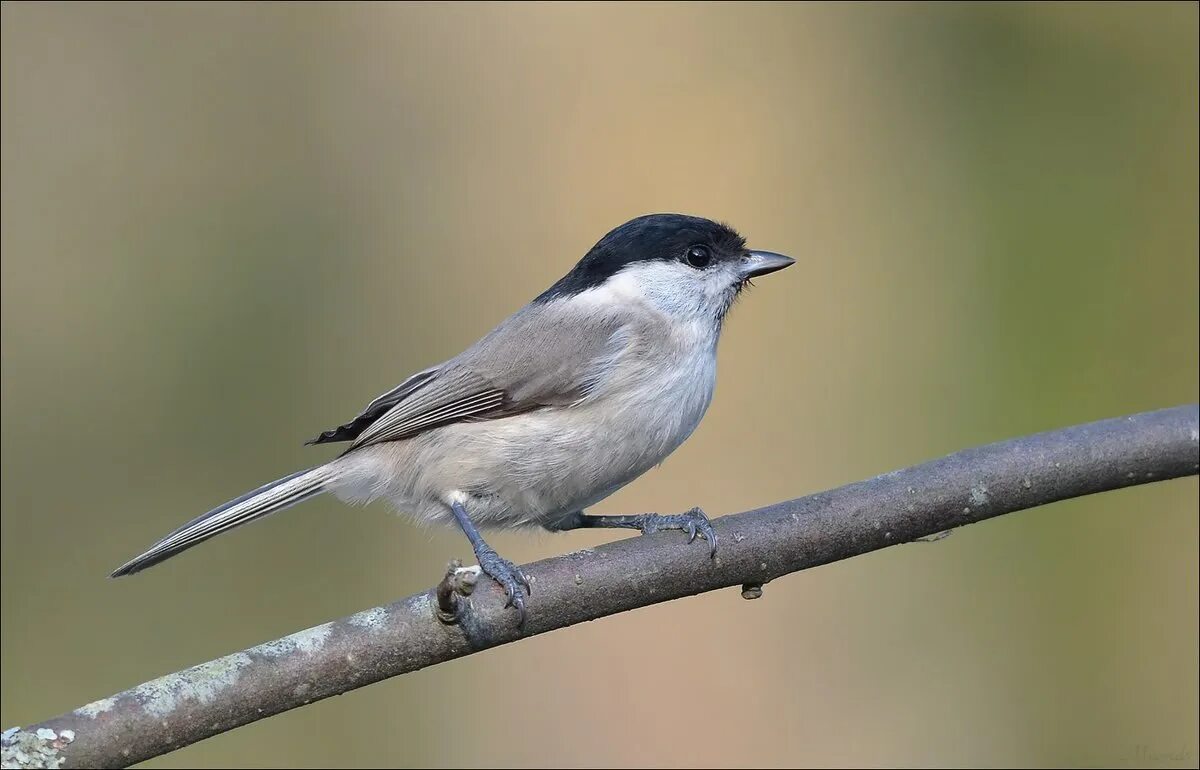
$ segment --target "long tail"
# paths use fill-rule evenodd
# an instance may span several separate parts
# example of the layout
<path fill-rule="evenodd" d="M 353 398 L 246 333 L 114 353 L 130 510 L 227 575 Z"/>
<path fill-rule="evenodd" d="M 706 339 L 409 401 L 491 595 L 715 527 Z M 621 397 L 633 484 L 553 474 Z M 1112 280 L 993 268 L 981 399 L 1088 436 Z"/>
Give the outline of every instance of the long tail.
<path fill-rule="evenodd" d="M 131 560 L 113 572 L 111 577 L 118 577 L 135 573 L 169 558 L 216 535 L 253 520 L 261 518 L 321 494 L 335 475 L 330 466 L 321 466 L 298 472 L 269 483 L 230 501 L 190 521 L 161 539 L 142 554 Z"/>

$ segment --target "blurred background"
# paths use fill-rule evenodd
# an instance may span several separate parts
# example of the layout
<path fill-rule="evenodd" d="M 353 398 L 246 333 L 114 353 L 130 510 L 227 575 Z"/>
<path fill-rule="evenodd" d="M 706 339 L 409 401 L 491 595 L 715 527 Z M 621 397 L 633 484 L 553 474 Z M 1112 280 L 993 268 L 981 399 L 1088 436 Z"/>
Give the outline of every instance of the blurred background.
<path fill-rule="evenodd" d="M 31 723 L 162 674 L 428 588 L 451 557 L 472 557 L 461 533 L 416 527 L 377 504 L 360 510 L 324 498 L 217 540 L 136 578 L 110 582 L 108 572 L 181 522 L 237 494 L 330 454 L 301 442 L 347 418 L 407 374 L 451 356 L 553 282 L 609 228 L 643 212 L 682 211 L 731 221 L 757 246 L 796 255 L 798 267 L 765 280 L 736 307 L 723 337 L 718 395 L 698 433 L 665 463 L 592 512 L 679 511 L 698 504 L 719 515 L 836 486 L 980 443 L 1198 399 L 1197 5 L 1159 5 L 205 5 L 3 4 L 2 726 Z M 1197 763 L 1197 480 L 1192 478 L 1064 503 L 971 526 L 934 545 L 906 545 L 778 580 L 754 603 L 732 589 L 587 624 L 402 677 L 240 729 L 146 764 L 151 767 L 478 765 L 1138 765 L 1164 753 Z M 625 534 L 496 534 L 493 545 L 516 561 L 538 560 Z M 647 662 L 646 651 L 682 647 L 710 669 Z M 472 724 L 445 737 L 466 704 L 480 704 Z"/>

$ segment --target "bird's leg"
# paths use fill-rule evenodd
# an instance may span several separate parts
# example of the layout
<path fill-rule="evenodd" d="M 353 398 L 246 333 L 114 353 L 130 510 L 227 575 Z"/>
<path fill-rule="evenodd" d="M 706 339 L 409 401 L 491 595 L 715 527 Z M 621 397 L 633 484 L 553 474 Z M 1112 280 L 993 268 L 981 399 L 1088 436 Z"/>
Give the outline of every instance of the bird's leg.
<path fill-rule="evenodd" d="M 531 592 L 528 580 L 515 565 L 499 556 L 483 539 L 460 502 L 451 502 L 451 508 L 460 526 L 469 540 L 482 570 L 504 589 L 508 597 L 506 605 L 515 607 L 519 613 L 519 624 L 523 625 L 526 617 L 524 598 L 521 593 L 522 587 L 527 595 Z"/>
<path fill-rule="evenodd" d="M 710 557 L 715 556 L 717 548 L 717 536 L 708 518 L 700 508 L 696 507 L 682 514 L 666 515 L 652 513 L 631 515 L 586 515 L 581 511 L 577 511 L 547 525 L 549 529 L 562 531 L 581 528 L 620 528 L 639 529 L 644 535 L 665 530 L 681 530 L 687 533 L 689 543 L 695 540 L 698 535 L 708 541 L 710 546 Z"/>

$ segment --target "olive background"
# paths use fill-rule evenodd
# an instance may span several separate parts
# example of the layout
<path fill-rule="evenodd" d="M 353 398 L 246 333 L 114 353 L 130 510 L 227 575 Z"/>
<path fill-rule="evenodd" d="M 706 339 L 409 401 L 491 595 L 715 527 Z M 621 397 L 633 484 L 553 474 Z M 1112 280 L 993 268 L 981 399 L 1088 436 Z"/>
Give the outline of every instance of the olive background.
<path fill-rule="evenodd" d="M 797 266 L 764 279 L 734 308 L 721 343 L 717 397 L 697 433 L 661 466 L 591 510 L 600 514 L 704 508 L 715 516 L 807 494 L 997 439 L 1198 400 L 1197 6 L 1193 4 L 531 4 L 4 4 L 2 8 L 2 726 L 31 723 L 162 674 L 428 588 L 451 557 L 472 557 L 460 532 L 416 526 L 379 504 L 360 510 L 323 498 L 215 540 L 146 573 L 113 582 L 107 573 L 186 519 L 263 482 L 330 456 L 302 441 L 342 421 L 408 374 L 455 354 L 558 278 L 608 229 L 647 211 L 683 211 L 732 222 L 754 246 L 794 255 Z M 399 766 L 1193 765 L 1197 762 L 1198 484 L 1194 477 L 1059 504 L 971 526 L 938 543 L 905 545 L 780 579 L 755 603 L 730 590 L 627 613 L 435 667 L 272 718 L 146 763 L 147 767 Z M 629 534 L 496 533 L 492 544 L 511 559 L 528 562 Z"/>

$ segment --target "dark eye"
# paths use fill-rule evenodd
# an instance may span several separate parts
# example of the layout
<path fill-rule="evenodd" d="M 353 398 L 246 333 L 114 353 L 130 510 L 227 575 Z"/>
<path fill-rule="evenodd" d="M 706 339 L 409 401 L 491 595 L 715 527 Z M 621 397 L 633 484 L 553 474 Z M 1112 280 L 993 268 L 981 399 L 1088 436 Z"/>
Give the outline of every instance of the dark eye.
<path fill-rule="evenodd" d="M 694 245 L 689 247 L 686 253 L 686 259 L 689 264 L 696 268 L 704 268 L 711 262 L 712 258 L 711 252 L 707 246 L 701 245 Z"/>

